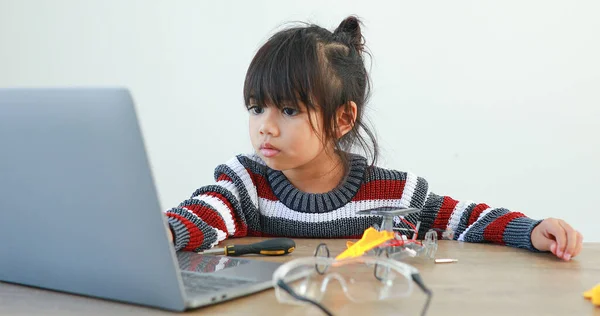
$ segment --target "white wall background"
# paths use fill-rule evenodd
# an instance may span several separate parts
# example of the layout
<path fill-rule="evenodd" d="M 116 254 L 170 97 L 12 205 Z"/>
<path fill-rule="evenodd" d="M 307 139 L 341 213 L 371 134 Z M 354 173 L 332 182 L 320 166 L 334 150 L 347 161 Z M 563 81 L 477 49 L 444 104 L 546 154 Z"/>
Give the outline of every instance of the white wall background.
<path fill-rule="evenodd" d="M 586 241 L 600 241 L 599 181 L 600 139 L 600 1 L 396 1 L 383 4 L 372 1 L 190 1 L 63 1 L 0 0 L 0 86 L 122 85 L 130 88 L 135 98 L 163 208 L 171 207 L 189 196 L 196 187 L 212 182 L 213 168 L 238 153 L 251 150 L 247 133 L 247 117 L 241 95 L 245 71 L 256 49 L 284 22 L 295 20 L 311 21 L 333 29 L 347 14 L 358 14 L 365 22 L 364 33 L 373 56 L 372 77 L 374 85 L 370 114 L 383 148 L 382 166 L 414 172 L 427 178 L 435 192 L 510 208 L 536 218 L 561 217 L 583 232 Z"/>

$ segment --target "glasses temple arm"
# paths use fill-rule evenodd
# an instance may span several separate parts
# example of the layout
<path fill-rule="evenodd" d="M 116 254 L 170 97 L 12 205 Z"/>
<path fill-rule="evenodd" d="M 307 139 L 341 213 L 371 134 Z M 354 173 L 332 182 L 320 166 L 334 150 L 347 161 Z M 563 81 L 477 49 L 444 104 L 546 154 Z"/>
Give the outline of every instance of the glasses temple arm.
<path fill-rule="evenodd" d="M 423 292 L 427 294 L 427 300 L 421 314 L 423 316 L 425 316 L 429 307 L 430 302 L 433 294 L 431 290 L 425 286 L 425 284 L 422 279 L 419 273 L 414 271 L 411 275 L 411 276 L 413 280 L 423 291 Z"/>
<path fill-rule="evenodd" d="M 322 310 L 327 316 L 333 316 L 333 314 L 322 305 L 319 303 L 306 297 L 299 295 L 292 289 L 282 280 L 278 280 L 277 283 L 278 286 L 296 299 L 302 301 L 310 303 Z"/>

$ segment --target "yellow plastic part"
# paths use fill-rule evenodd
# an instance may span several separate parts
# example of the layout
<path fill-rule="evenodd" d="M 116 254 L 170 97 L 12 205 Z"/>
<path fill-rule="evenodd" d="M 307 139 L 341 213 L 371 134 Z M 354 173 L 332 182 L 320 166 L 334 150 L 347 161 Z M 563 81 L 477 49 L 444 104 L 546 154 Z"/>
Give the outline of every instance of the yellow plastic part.
<path fill-rule="evenodd" d="M 381 244 L 385 242 L 394 238 L 394 232 L 386 231 L 377 231 L 375 228 L 371 227 L 365 230 L 361 239 L 355 243 L 351 244 L 346 250 L 336 257 L 336 261 L 337 260 L 362 256 L 365 252 L 376 247 Z"/>
<path fill-rule="evenodd" d="M 600 306 L 600 284 L 597 285 L 591 289 L 583 293 L 584 298 L 589 299 L 591 299 L 592 304 L 597 305 L 595 306 Z"/>
<path fill-rule="evenodd" d="M 281 255 L 285 254 L 285 250 L 260 250 L 260 254 L 267 255 Z"/>

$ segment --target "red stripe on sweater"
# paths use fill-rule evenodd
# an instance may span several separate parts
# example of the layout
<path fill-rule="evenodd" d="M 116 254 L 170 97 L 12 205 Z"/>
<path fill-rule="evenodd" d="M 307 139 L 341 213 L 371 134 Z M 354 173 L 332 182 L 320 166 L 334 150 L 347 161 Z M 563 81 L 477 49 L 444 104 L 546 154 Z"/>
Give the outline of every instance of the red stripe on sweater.
<path fill-rule="evenodd" d="M 228 209 L 234 222 L 235 232 L 233 236 L 236 237 L 241 237 L 246 236 L 247 232 L 247 227 L 239 218 L 235 213 L 234 208 L 229 200 L 223 195 L 217 192 L 210 191 L 202 194 L 216 198 L 222 201 Z M 231 233 L 227 231 L 225 224 L 225 228 L 224 232 Z"/>
<path fill-rule="evenodd" d="M 217 182 L 223 180 L 228 181 L 233 183 L 233 181 L 229 176 L 225 174 L 222 174 L 217 178 Z"/>
<path fill-rule="evenodd" d="M 433 228 L 445 230 L 447 226 L 449 220 L 455 207 L 458 203 L 458 201 L 451 198 L 445 195 L 443 202 L 438 212 L 433 224 Z"/>
<path fill-rule="evenodd" d="M 262 198 L 273 201 L 277 201 L 278 199 L 274 194 L 269 183 L 268 182 L 263 176 L 252 172 L 250 169 L 246 169 L 247 171 L 250 175 L 254 184 L 256 187 L 259 199 L 260 198 Z"/>
<path fill-rule="evenodd" d="M 475 222 L 479 217 L 481 213 L 485 210 L 489 208 L 489 207 L 487 204 L 483 203 L 476 205 L 473 209 L 470 215 L 468 223 L 469 226 Z"/>
<path fill-rule="evenodd" d="M 385 199 L 400 199 L 402 195 L 406 181 L 402 180 L 373 180 L 366 183 L 363 183 L 356 194 L 352 199 L 352 201 L 370 200 Z"/>
<path fill-rule="evenodd" d="M 192 251 L 201 246 L 204 238 L 203 232 L 195 225 L 187 219 L 177 214 L 171 213 L 167 213 L 167 216 L 172 217 L 178 220 L 184 224 L 188 232 L 190 238 L 188 243 L 183 250 Z"/>
<path fill-rule="evenodd" d="M 522 217 L 525 217 L 525 215 L 519 212 L 512 212 L 501 216 L 488 225 L 484 230 L 484 235 L 483 233 L 484 240 L 496 243 L 504 244 L 503 235 L 507 225 L 514 219 Z"/>
<path fill-rule="evenodd" d="M 185 206 L 185 208 L 191 211 L 195 214 L 202 220 L 209 225 L 223 231 L 227 233 L 227 229 L 226 224 L 222 218 L 218 214 L 214 213 L 218 211 L 212 210 L 202 205 L 193 204 Z"/>
<path fill-rule="evenodd" d="M 245 229 L 246 229 L 242 222 L 238 220 L 235 214 L 234 208 L 231 202 L 223 195 L 217 192 L 212 191 L 204 193 L 204 195 L 210 196 L 219 199 L 226 206 L 234 220 L 235 233 L 234 236 L 237 236 L 237 234 L 243 232 L 245 233 Z"/>

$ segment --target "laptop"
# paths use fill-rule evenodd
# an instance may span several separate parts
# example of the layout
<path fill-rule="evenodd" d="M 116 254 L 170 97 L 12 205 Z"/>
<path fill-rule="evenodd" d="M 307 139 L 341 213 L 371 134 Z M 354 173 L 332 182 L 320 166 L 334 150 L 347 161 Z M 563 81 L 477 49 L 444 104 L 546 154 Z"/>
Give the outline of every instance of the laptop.
<path fill-rule="evenodd" d="M 169 241 L 166 217 L 160 207 L 132 98 L 126 88 L 68 88 L 34 89 L 0 89 L 0 281 L 178 311 L 209 305 L 264 290 L 272 286 L 272 274 L 280 264 L 256 260 L 195 254 L 191 252 L 176 252 Z"/>

